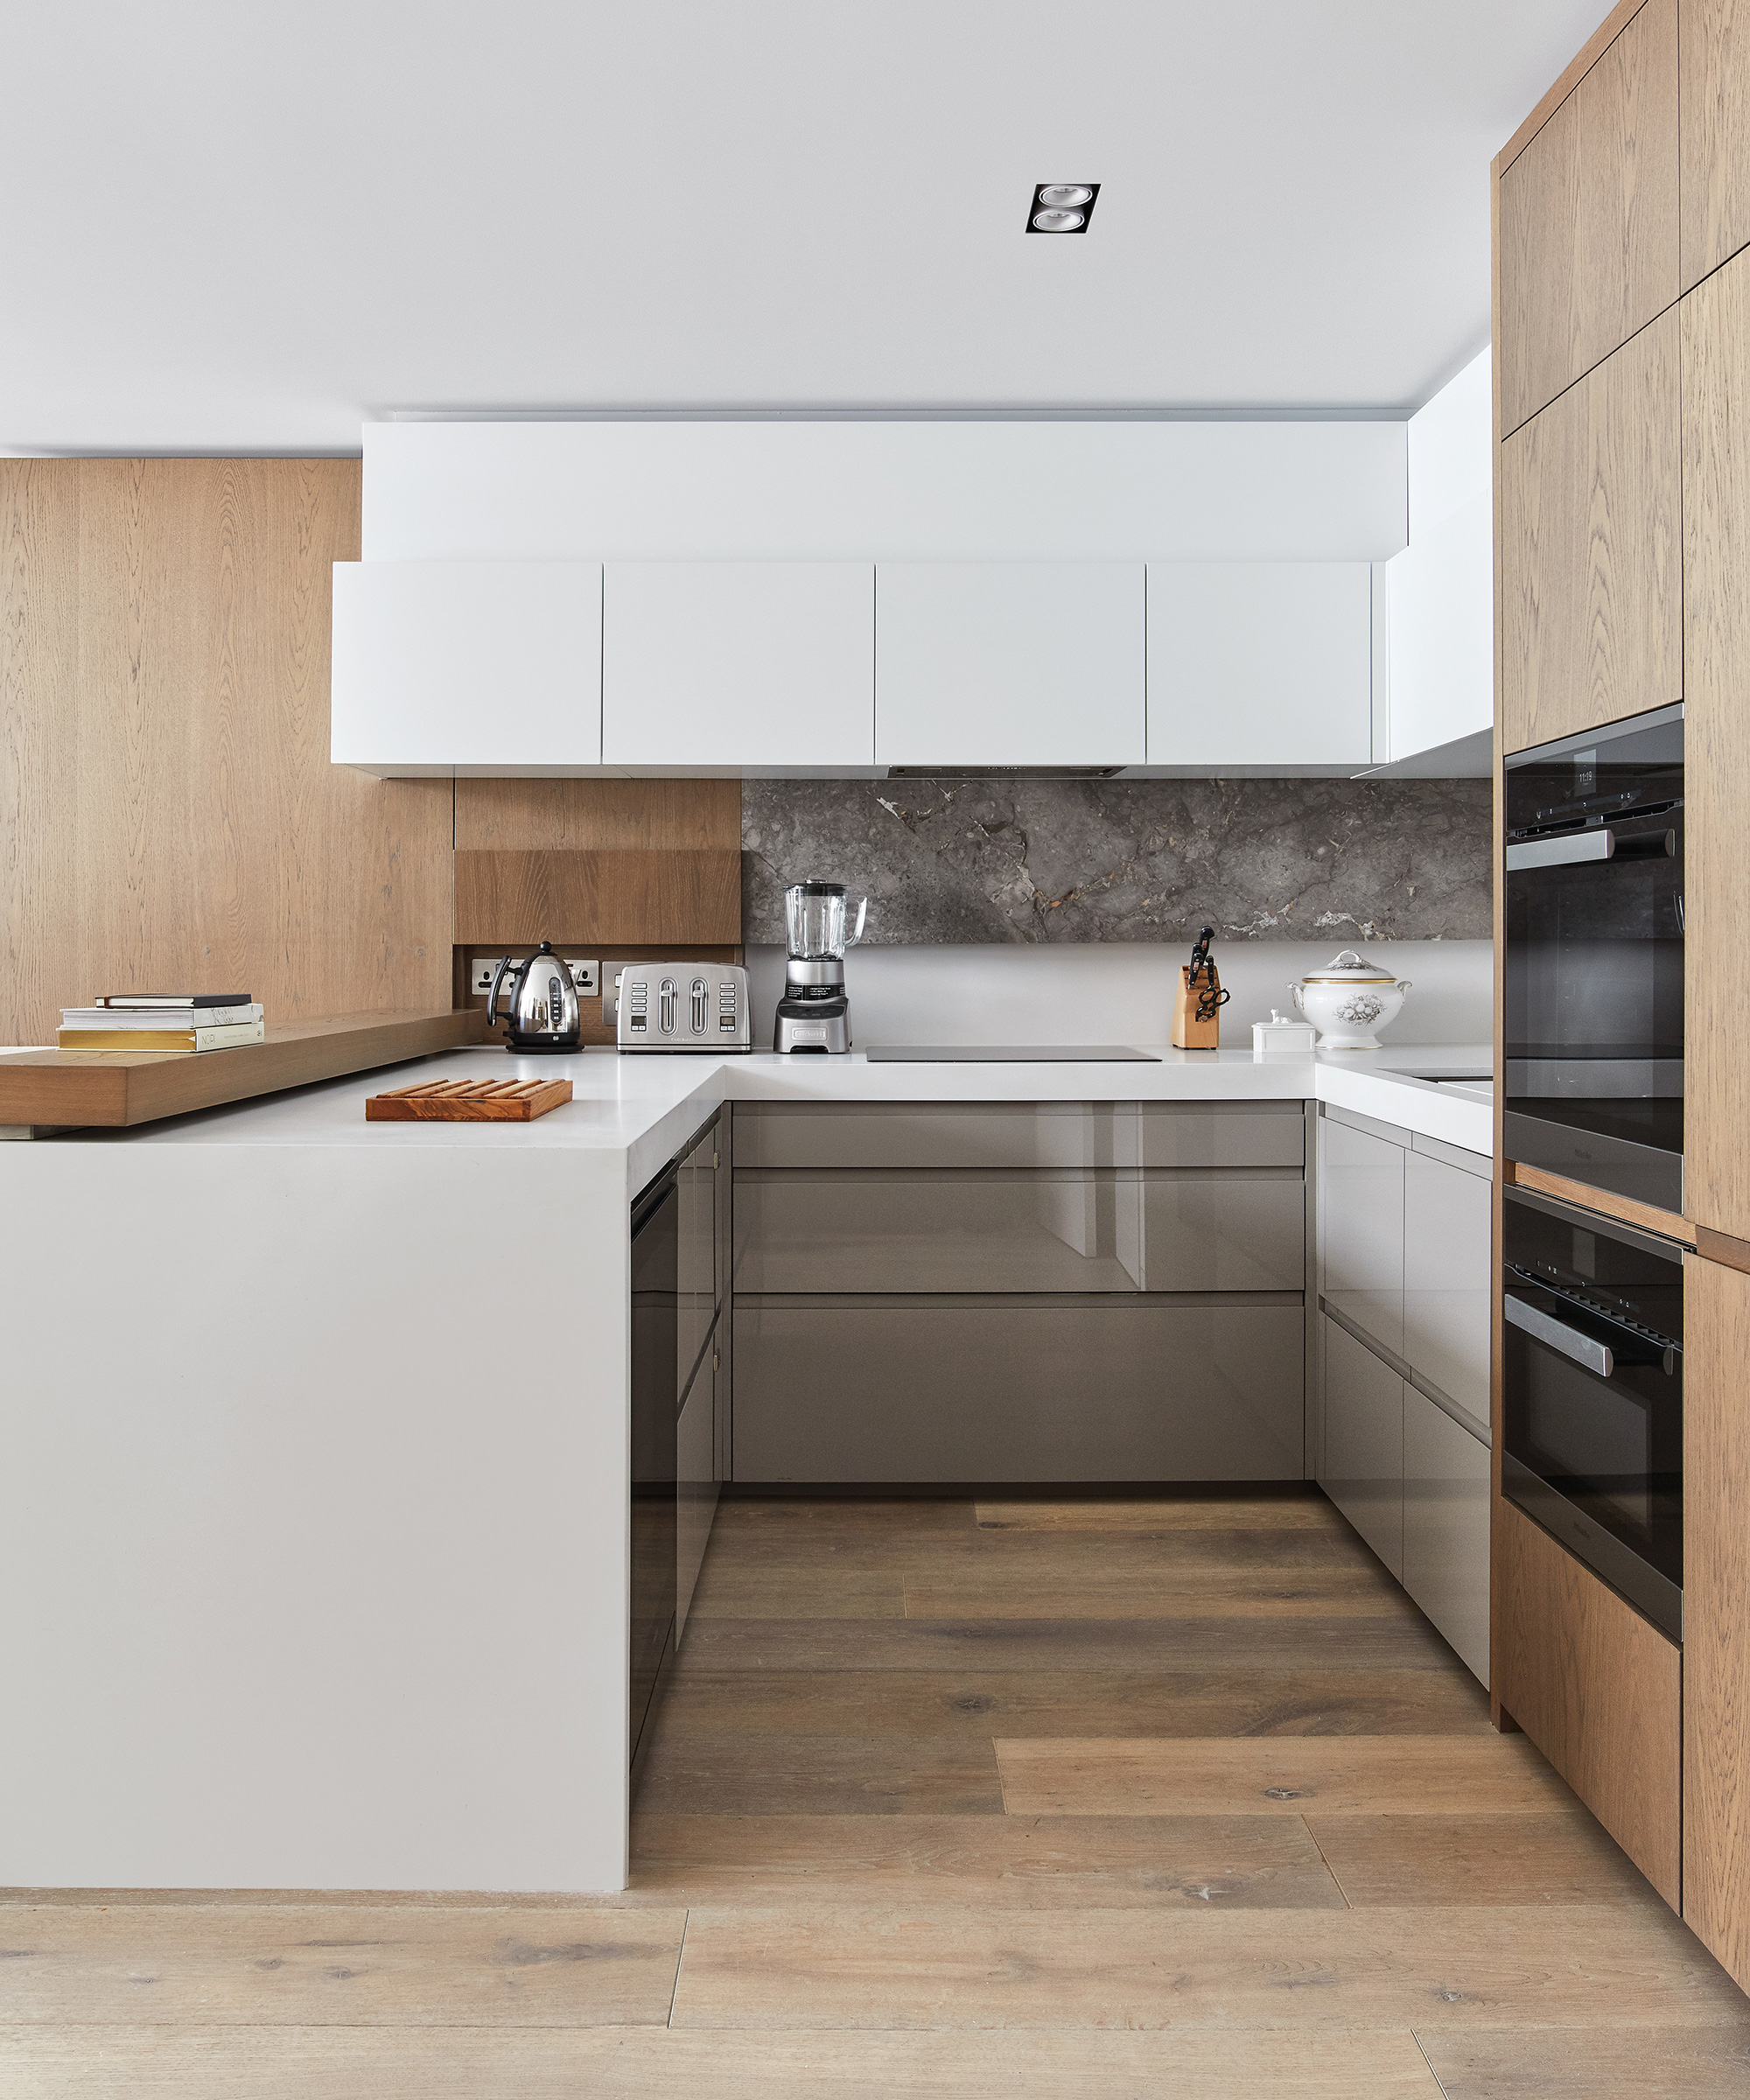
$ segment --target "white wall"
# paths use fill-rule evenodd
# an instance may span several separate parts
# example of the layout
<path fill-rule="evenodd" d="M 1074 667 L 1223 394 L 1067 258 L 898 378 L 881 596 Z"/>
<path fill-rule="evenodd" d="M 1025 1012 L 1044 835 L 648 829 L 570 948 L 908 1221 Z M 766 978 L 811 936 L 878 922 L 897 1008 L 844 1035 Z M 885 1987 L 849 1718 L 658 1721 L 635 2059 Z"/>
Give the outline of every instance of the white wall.
<path fill-rule="evenodd" d="M 856 1043 L 1166 1043 L 1177 976 L 1189 949 L 1136 943 L 993 946 L 879 947 L 852 949 L 845 963 Z M 1489 941 L 1356 942 L 1360 952 L 1414 984 L 1404 1011 L 1382 1041 L 1394 1046 L 1414 1043 L 1489 1043 L 1492 1031 L 1492 948 Z M 1314 942 L 1218 942 L 1214 951 L 1223 985 L 1233 994 L 1222 1013 L 1223 1046 L 1250 1047 L 1250 1024 L 1292 1007 L 1286 983 L 1328 962 L 1345 942 L 1334 936 Z M 775 945 L 748 948 L 756 1047 L 768 1047 L 774 1012 L 782 985 L 784 950 Z"/>
<path fill-rule="evenodd" d="M 1406 432 L 1404 422 L 946 421 L 640 421 L 372 424 L 364 426 L 363 556 L 367 561 L 452 559 L 794 560 L 1136 559 L 1386 561 L 1406 543 Z"/>

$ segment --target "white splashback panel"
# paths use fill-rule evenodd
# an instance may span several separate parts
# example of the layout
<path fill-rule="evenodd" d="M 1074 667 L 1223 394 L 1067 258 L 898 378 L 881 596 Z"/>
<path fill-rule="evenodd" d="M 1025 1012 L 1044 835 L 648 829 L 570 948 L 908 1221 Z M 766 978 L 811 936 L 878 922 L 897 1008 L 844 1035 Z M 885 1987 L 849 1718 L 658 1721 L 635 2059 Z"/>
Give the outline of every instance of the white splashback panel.
<path fill-rule="evenodd" d="M 1141 559 L 1386 561 L 1406 543 L 1407 438 L 1404 421 L 636 420 L 372 424 L 364 426 L 363 559 L 887 560 Z"/>

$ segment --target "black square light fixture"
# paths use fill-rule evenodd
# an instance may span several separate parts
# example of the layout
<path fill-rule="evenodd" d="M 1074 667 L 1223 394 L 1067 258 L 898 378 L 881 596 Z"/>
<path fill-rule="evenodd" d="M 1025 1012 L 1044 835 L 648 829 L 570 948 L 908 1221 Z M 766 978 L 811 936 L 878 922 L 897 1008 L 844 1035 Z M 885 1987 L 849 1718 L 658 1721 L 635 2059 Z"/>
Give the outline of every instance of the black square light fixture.
<path fill-rule="evenodd" d="M 1079 234 L 1086 231 L 1101 186 L 1097 183 L 1041 183 L 1035 186 L 1026 229 L 1030 233 L 1050 234 Z"/>

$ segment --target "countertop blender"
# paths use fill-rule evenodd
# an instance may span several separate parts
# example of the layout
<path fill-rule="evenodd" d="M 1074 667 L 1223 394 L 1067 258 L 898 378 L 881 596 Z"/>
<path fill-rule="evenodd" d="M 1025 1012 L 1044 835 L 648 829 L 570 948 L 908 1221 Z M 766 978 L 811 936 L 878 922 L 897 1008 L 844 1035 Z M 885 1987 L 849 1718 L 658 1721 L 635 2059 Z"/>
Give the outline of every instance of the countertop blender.
<path fill-rule="evenodd" d="M 845 948 L 861 938 L 867 911 L 866 897 L 858 905 L 854 929 L 846 934 L 847 900 L 844 885 L 813 881 L 792 885 L 784 894 L 789 951 L 784 992 L 777 1005 L 774 1046 L 776 1053 L 844 1053 L 851 1049 L 844 968 Z"/>

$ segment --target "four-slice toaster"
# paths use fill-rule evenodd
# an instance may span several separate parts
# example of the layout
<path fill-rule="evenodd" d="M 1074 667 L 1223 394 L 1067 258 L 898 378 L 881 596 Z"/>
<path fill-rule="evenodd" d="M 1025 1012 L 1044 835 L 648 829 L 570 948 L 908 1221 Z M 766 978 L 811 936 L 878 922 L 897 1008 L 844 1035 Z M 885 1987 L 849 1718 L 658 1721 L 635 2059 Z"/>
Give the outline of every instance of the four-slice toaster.
<path fill-rule="evenodd" d="M 750 1053 L 752 1046 L 746 971 L 738 966 L 689 962 L 652 962 L 608 967 L 618 976 L 617 1039 L 620 1051 Z"/>

